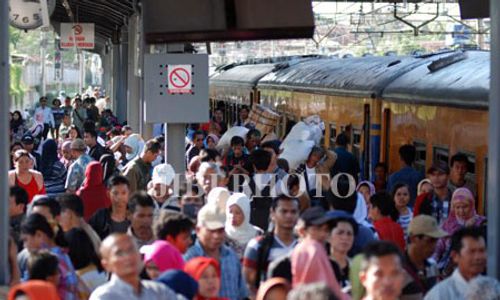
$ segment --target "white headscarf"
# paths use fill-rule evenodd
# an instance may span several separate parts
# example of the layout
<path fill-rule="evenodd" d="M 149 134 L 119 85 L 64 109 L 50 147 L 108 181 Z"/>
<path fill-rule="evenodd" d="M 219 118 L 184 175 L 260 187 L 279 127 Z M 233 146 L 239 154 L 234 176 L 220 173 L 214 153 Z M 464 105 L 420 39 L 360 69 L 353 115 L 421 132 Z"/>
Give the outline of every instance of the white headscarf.
<path fill-rule="evenodd" d="M 357 192 L 357 200 L 356 207 L 354 211 L 353 216 L 357 223 L 361 225 L 363 225 L 367 227 L 372 227 L 372 223 L 371 225 L 367 220 L 368 214 L 368 210 L 364 197 L 361 193 Z"/>
<path fill-rule="evenodd" d="M 259 232 L 260 231 L 250 224 L 250 200 L 245 194 L 241 193 L 233 193 L 229 198 L 227 202 L 226 209 L 226 224 L 225 229 L 227 236 L 242 245 L 246 245 L 252 238 L 256 237 Z M 244 217 L 243 223 L 240 226 L 236 227 L 232 225 L 232 216 L 230 213 L 230 206 L 236 205 L 242 210 Z"/>
<path fill-rule="evenodd" d="M 221 211 L 226 211 L 227 207 L 226 203 L 230 197 L 230 194 L 228 189 L 224 187 L 215 187 L 208 193 L 207 198 L 207 203 L 212 203 L 218 206 Z"/>
<path fill-rule="evenodd" d="M 126 157 L 128 161 L 129 161 L 140 155 L 142 151 L 144 146 L 144 142 L 139 134 L 132 134 L 124 140 L 124 145 L 129 147 L 132 148 L 132 153 L 126 153 Z"/>

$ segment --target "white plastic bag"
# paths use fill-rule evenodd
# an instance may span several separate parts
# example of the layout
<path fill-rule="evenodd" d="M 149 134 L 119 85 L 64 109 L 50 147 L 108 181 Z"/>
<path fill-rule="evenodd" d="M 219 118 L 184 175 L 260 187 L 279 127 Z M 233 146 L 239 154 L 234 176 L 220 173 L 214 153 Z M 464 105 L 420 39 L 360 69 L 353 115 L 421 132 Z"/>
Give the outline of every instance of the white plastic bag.
<path fill-rule="evenodd" d="M 226 131 L 217 144 L 216 148 L 219 151 L 223 150 L 227 150 L 230 146 L 231 139 L 235 136 L 239 136 L 243 138 L 245 140 L 247 134 L 249 130 L 248 128 L 241 126 L 234 126 L 232 127 Z"/>
<path fill-rule="evenodd" d="M 289 165 L 290 170 L 296 169 L 300 164 L 306 161 L 311 150 L 315 144 L 313 140 L 289 140 L 286 145 L 283 152 L 280 154 L 279 158 L 286 159 Z"/>

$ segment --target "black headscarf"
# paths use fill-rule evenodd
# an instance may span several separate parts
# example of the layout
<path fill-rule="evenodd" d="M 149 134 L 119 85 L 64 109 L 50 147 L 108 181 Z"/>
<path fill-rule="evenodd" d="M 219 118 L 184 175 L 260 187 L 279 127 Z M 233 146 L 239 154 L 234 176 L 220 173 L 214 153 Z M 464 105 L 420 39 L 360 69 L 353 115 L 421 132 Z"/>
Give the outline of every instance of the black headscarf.
<path fill-rule="evenodd" d="M 49 139 L 44 142 L 42 149 L 42 156 L 41 169 L 42 175 L 46 178 L 50 177 L 52 175 L 53 169 L 52 167 L 56 161 L 58 161 L 57 145 L 55 141 L 53 139 Z"/>
<path fill-rule="evenodd" d="M 100 161 L 101 164 L 103 169 L 103 181 L 106 187 L 108 181 L 112 176 L 116 174 L 116 161 L 113 155 L 111 154 L 105 154 L 101 156 Z"/>

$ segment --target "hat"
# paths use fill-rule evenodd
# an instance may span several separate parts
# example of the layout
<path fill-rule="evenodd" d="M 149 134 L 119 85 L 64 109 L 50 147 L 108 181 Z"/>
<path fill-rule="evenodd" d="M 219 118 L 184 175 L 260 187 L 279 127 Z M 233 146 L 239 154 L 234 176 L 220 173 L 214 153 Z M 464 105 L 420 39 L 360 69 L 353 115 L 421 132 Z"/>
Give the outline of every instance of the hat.
<path fill-rule="evenodd" d="M 152 180 L 153 184 L 157 184 L 159 183 L 165 185 L 171 185 L 174 179 L 175 175 L 175 171 L 171 165 L 169 164 L 163 163 L 165 164 L 161 164 L 154 167 L 152 175 Z"/>
<path fill-rule="evenodd" d="M 438 162 L 434 162 L 432 166 L 428 169 L 427 173 L 429 174 L 434 172 L 436 171 L 448 174 L 451 172 L 447 163 L 442 161 L 436 161 Z"/>
<path fill-rule="evenodd" d="M 340 221 L 344 221 L 350 223 L 352 226 L 355 234 L 357 233 L 358 229 L 358 224 L 354 218 L 353 215 L 348 213 L 348 212 L 341 210 L 335 210 L 331 211 L 328 211 L 325 215 L 331 217 L 331 221 L 335 221 L 339 222 Z"/>
<path fill-rule="evenodd" d="M 193 299 L 196 294 L 198 290 L 198 285 L 197 281 L 190 276 L 190 275 L 183 271 L 179 270 L 170 270 L 161 274 L 156 280 L 156 281 L 164 284 L 171 289 L 177 294 L 183 295 L 187 299 Z"/>
<path fill-rule="evenodd" d="M 78 138 L 73 141 L 72 141 L 71 145 L 71 149 L 73 150 L 77 150 L 84 151 L 86 148 L 86 146 L 83 140 Z"/>
<path fill-rule="evenodd" d="M 448 233 L 439 228 L 438 224 L 435 218 L 431 216 L 425 215 L 419 215 L 412 219 L 409 225 L 408 231 L 409 235 L 424 235 L 435 238 L 441 238 L 449 235 Z"/>
<path fill-rule="evenodd" d="M 210 203 L 203 206 L 198 213 L 197 218 L 197 225 L 208 228 L 210 230 L 214 230 L 226 227 L 225 226 L 225 215 L 223 211 L 221 211 L 217 205 Z"/>
<path fill-rule="evenodd" d="M 21 142 L 24 144 L 32 144 L 34 143 L 34 139 L 32 135 L 31 134 L 27 134 L 22 137 Z"/>
<path fill-rule="evenodd" d="M 226 207 L 226 204 L 230 196 L 229 190 L 227 188 L 223 187 L 215 187 L 208 193 L 207 198 L 207 203 L 216 204 L 219 208 L 220 210 L 225 211 Z"/>
<path fill-rule="evenodd" d="M 320 206 L 316 206 L 316 207 L 309 208 L 304 211 L 300 217 L 305 223 L 305 226 L 320 225 L 322 225 L 332 220 L 333 219 L 331 215 L 328 215 L 326 211 L 321 207 Z"/>

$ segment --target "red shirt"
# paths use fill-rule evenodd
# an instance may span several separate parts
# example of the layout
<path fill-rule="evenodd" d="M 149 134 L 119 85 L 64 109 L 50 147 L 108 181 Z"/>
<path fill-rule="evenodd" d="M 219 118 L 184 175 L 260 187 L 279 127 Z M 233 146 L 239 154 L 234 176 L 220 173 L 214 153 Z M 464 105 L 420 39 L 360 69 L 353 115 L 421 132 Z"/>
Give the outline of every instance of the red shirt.
<path fill-rule="evenodd" d="M 373 224 L 378 235 L 380 240 L 384 240 L 394 242 L 403 252 L 405 248 L 404 232 L 399 224 L 394 221 L 389 217 L 384 217 L 374 222 Z"/>

